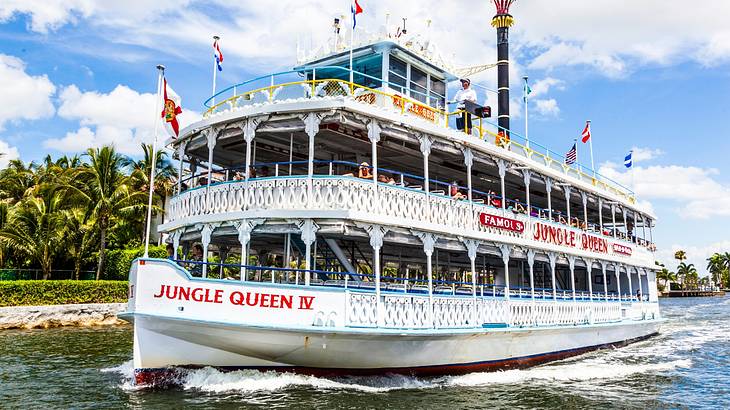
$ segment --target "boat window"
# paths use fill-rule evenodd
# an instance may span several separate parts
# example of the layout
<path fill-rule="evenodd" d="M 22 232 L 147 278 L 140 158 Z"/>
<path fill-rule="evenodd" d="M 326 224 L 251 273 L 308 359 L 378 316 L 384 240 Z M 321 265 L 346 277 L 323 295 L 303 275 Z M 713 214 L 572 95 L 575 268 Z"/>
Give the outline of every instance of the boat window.
<path fill-rule="evenodd" d="M 397 59 L 390 55 L 389 71 L 389 75 L 390 87 L 393 88 L 399 92 L 404 94 L 407 87 L 407 64 Z"/>
<path fill-rule="evenodd" d="M 410 86 L 411 92 L 411 98 L 426 103 L 427 101 L 427 85 L 428 77 L 424 72 L 413 67 L 411 67 L 411 82 Z"/>
<path fill-rule="evenodd" d="M 438 79 L 434 79 L 432 76 L 431 81 L 429 104 L 433 107 L 441 108 L 445 107 L 445 91 L 446 87 L 444 81 Z"/>

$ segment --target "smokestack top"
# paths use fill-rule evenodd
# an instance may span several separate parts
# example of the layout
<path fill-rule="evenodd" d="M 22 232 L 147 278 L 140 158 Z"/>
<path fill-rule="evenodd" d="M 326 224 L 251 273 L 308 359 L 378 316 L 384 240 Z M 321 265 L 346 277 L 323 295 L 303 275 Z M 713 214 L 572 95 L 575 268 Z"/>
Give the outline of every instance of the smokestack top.
<path fill-rule="evenodd" d="M 507 14 L 498 15 L 494 16 L 491 22 L 491 25 L 496 28 L 500 28 L 511 27 L 514 23 L 514 19 L 511 15 Z"/>

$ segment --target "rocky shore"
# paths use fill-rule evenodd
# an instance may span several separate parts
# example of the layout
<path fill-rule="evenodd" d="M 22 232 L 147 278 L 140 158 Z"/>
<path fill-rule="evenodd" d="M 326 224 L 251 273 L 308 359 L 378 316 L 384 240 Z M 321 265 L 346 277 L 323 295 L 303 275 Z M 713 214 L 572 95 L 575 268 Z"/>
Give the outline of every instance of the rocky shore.
<path fill-rule="evenodd" d="M 124 311 L 127 303 L 111 303 L 109 304 L 72 304 L 64 305 L 0 307 L 0 329 L 10 329 L 19 328 L 24 329 L 58 327 L 63 326 L 90 326 L 122 324 L 127 323 L 117 318 L 117 313 Z"/>

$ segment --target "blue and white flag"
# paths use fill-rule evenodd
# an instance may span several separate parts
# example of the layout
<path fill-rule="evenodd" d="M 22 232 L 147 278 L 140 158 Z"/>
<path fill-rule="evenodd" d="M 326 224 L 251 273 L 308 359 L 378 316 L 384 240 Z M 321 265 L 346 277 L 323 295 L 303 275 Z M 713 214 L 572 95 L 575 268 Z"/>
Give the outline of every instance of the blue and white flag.
<path fill-rule="evenodd" d="M 633 164 L 632 156 L 633 152 L 634 151 L 629 151 L 628 155 L 625 158 L 624 162 L 624 166 L 627 168 L 632 168 Z"/>

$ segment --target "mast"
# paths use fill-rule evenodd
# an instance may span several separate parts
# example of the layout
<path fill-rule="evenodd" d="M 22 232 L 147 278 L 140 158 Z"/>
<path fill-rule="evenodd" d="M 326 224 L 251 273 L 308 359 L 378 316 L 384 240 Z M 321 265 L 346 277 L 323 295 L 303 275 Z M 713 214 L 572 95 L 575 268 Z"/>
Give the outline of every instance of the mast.
<path fill-rule="evenodd" d="M 509 136 L 510 125 L 509 102 L 509 29 L 514 23 L 514 19 L 509 13 L 509 8 L 515 0 L 493 0 L 497 12 L 492 20 L 491 25 L 497 29 L 497 52 L 498 84 L 498 119 L 499 131 L 504 131 L 505 135 Z"/>

